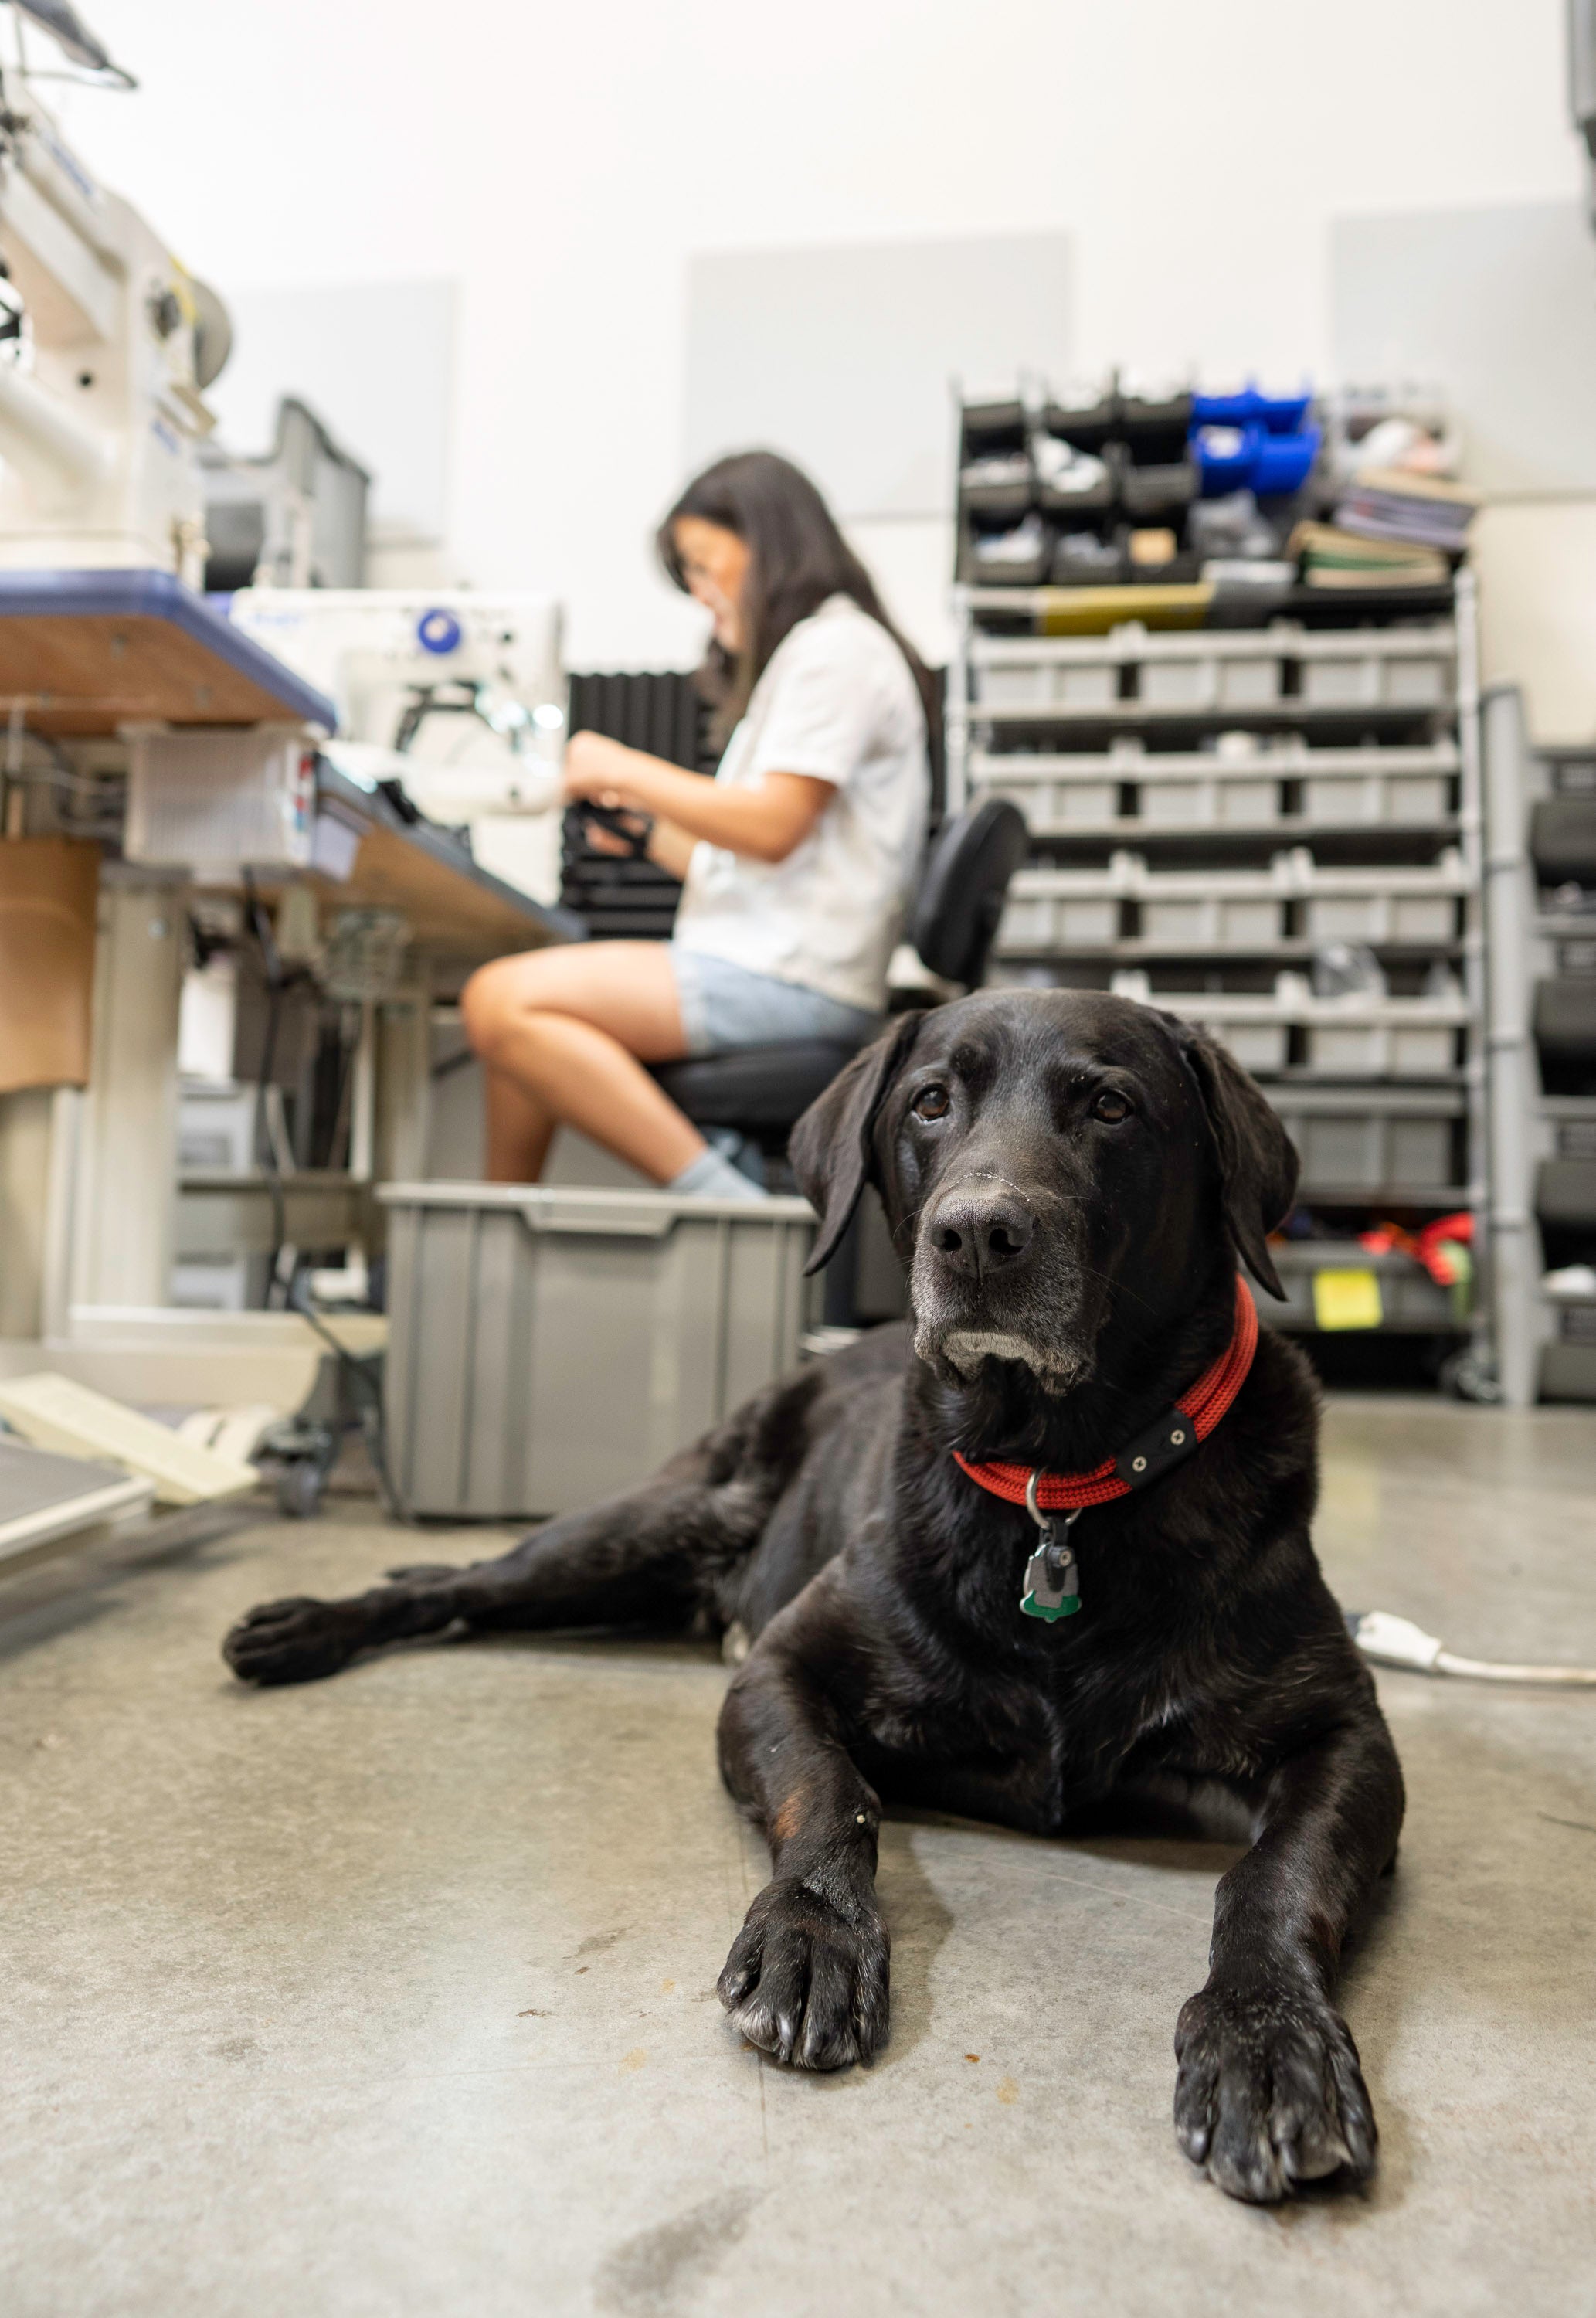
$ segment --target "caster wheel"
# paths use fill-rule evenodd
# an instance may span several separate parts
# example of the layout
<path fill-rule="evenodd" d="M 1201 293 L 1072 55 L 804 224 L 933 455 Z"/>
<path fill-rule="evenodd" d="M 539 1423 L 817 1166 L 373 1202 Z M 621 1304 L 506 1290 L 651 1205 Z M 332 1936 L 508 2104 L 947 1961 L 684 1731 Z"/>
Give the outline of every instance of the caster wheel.
<path fill-rule="evenodd" d="M 282 1467 L 277 1478 L 275 1493 L 279 1512 L 288 1519 L 312 1519 L 318 1513 L 325 1480 L 324 1473 L 312 1460 L 296 1460 Z"/>
<path fill-rule="evenodd" d="M 1438 1379 L 1443 1390 L 1459 1400 L 1476 1405 L 1497 1405 L 1502 1399 L 1501 1385 L 1493 1362 L 1470 1348 L 1450 1355 L 1443 1363 Z"/>

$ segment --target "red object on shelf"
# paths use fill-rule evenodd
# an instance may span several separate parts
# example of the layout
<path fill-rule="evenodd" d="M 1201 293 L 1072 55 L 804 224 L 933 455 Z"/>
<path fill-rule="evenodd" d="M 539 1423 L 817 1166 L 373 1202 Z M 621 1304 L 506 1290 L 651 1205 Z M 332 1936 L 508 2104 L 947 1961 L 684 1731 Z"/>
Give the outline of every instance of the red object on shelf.
<path fill-rule="evenodd" d="M 1360 1244 L 1372 1253 L 1402 1253 L 1417 1262 L 1439 1286 L 1448 1288 L 1456 1284 L 1460 1271 L 1455 1257 L 1448 1253 L 1448 1246 L 1471 1246 L 1475 1234 L 1474 1217 L 1469 1211 L 1459 1211 L 1432 1220 L 1417 1235 L 1392 1222 L 1385 1222 L 1358 1235 Z"/>

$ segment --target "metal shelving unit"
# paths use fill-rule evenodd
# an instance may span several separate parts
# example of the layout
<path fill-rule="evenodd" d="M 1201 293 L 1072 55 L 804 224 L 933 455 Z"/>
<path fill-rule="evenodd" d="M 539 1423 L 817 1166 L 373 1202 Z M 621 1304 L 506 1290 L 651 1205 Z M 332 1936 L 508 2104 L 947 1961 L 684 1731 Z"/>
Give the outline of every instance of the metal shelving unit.
<path fill-rule="evenodd" d="M 993 979 L 1116 990 L 1206 1024 L 1260 1080 L 1304 1155 L 1301 1199 L 1325 1236 L 1294 1240 L 1284 1253 L 1291 1298 L 1277 1325 L 1314 1328 L 1314 1271 L 1354 1266 L 1378 1277 L 1385 1332 L 1448 1338 L 1464 1386 L 1484 1371 L 1490 1330 L 1483 1267 L 1471 1307 L 1403 1256 L 1370 1257 L 1355 1235 L 1386 1217 L 1412 1228 L 1463 1208 L 1484 1219 L 1485 1133 L 1480 764 L 1474 581 L 1464 571 L 1450 589 L 1361 602 L 1342 592 L 1299 588 L 1252 627 L 1160 627 L 1136 621 L 1083 634 L 1073 591 L 1045 587 L 958 586 L 946 720 L 950 810 L 989 795 L 1012 798 L 1026 813 L 1033 841 L 997 936 Z M 1385 983 L 1381 994 L 1321 996 L 1313 984 L 1314 954 L 1340 940 L 1371 949 Z"/>
<path fill-rule="evenodd" d="M 1596 746 L 1535 749 L 1528 736 L 1522 696 L 1516 687 L 1499 686 L 1486 696 L 1482 716 L 1486 779 L 1485 902 L 1490 958 L 1489 1017 L 1492 1252 L 1502 1396 L 1515 1406 L 1541 1398 L 1596 1403 L 1596 1293 L 1547 1293 L 1546 1273 L 1577 1264 L 1596 1266 Z"/>

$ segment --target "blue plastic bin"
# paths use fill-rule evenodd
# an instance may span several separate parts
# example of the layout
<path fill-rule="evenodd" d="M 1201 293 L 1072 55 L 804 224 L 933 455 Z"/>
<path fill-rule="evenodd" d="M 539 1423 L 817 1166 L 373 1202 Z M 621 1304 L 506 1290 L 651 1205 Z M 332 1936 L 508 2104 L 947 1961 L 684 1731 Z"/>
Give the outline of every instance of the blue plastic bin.
<path fill-rule="evenodd" d="M 1296 396 L 1274 397 L 1264 394 L 1251 381 L 1242 389 L 1229 394 L 1194 395 L 1192 408 L 1192 427 L 1213 424 L 1233 426 L 1257 425 L 1272 434 L 1293 434 L 1303 427 L 1312 405 L 1311 390 Z"/>
<path fill-rule="evenodd" d="M 1312 424 L 1293 434 L 1261 433 L 1250 486 L 1259 497 L 1282 496 L 1296 492 L 1305 481 L 1317 457 L 1323 439 L 1323 428 Z"/>
<path fill-rule="evenodd" d="M 1251 487 L 1251 479 L 1264 438 L 1262 427 L 1254 421 L 1241 422 L 1233 418 L 1206 422 L 1192 431 L 1191 445 L 1200 470 L 1204 496 L 1209 497 Z"/>
<path fill-rule="evenodd" d="M 1318 456 L 1323 432 L 1318 425 L 1309 425 L 1294 435 L 1272 434 L 1256 419 L 1238 426 L 1234 421 L 1212 421 L 1193 431 L 1192 446 L 1201 472 L 1203 496 L 1213 497 L 1248 488 L 1260 497 L 1289 495 L 1302 487 Z"/>

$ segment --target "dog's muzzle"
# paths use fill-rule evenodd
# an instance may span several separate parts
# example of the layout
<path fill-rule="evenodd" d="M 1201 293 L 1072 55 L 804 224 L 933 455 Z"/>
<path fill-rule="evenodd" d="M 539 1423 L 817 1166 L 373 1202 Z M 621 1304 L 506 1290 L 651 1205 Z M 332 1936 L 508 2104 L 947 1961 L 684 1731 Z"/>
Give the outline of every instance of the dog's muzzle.
<path fill-rule="evenodd" d="M 1036 1203 L 1011 1181 L 994 1173 L 963 1176 L 942 1190 L 922 1216 L 911 1275 L 916 1352 L 946 1382 L 969 1384 L 988 1361 L 1018 1363 L 1027 1369 L 1048 1394 L 1063 1395 L 1082 1380 L 1090 1361 L 1072 1331 L 1082 1301 L 1080 1267 L 1059 1245 L 1057 1226 L 1050 1229 Z"/>

